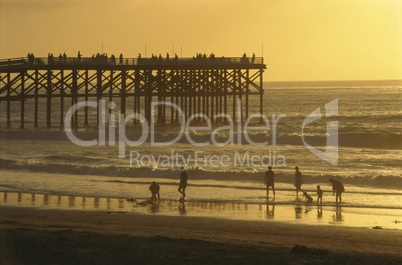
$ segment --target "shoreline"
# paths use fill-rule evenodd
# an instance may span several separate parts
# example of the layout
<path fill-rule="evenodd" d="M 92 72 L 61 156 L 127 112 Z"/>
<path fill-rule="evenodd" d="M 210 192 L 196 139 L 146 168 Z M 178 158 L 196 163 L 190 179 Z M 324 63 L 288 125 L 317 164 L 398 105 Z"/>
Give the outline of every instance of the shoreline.
<path fill-rule="evenodd" d="M 217 243 L 226 251 L 241 249 L 246 256 L 256 250 L 261 255 L 276 256 L 278 264 L 290 258 L 294 260 L 307 260 L 311 258 L 315 258 L 321 261 L 344 260 L 351 261 L 356 260 L 364 261 L 368 264 L 375 261 L 387 261 L 383 264 L 397 263 L 402 261 L 402 254 L 399 249 L 402 244 L 402 230 L 373 229 L 337 226 L 315 226 L 289 223 L 223 219 L 207 217 L 153 215 L 123 212 L 70 210 L 24 207 L 0 206 L 0 232 L 3 236 L 2 248 L 7 250 L 8 255 L 14 255 L 16 250 L 10 249 L 10 240 L 31 235 L 39 240 L 60 242 L 60 236 L 69 238 L 76 237 L 78 241 L 87 242 L 97 237 L 103 237 L 108 240 L 127 239 L 119 243 L 116 248 L 123 247 L 127 244 L 143 244 L 144 240 L 151 240 L 154 248 L 160 247 L 162 251 L 175 247 L 179 239 L 185 245 L 190 244 L 191 249 L 205 250 L 215 248 Z M 297 254 L 289 258 L 289 251 L 296 245 L 301 245 L 311 249 L 318 249 L 328 253 L 328 255 Z M 180 253 L 173 254 L 176 261 L 182 258 Z M 217 255 L 226 260 L 224 253 L 214 253 Z M 79 251 L 75 248 L 68 247 L 69 251 L 74 252 Z M 21 250 L 29 256 L 30 249 Z M 193 258 L 200 258 L 198 253 L 194 253 Z M 169 247 L 161 243 L 174 244 Z M 196 264 L 212 263 L 211 262 L 195 263 Z M 40 247 L 31 245 L 33 249 Z M 4 255 L 0 258 L 5 259 Z"/>

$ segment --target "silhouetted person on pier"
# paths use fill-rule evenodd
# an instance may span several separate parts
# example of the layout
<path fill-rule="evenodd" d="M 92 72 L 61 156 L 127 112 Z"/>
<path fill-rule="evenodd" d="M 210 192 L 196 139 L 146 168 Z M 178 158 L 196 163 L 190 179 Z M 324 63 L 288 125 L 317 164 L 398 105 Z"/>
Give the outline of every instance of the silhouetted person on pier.
<path fill-rule="evenodd" d="M 152 196 L 151 200 L 154 201 L 158 200 L 159 202 L 160 200 L 160 194 L 159 196 L 160 187 L 154 180 L 150 186 L 149 185 L 149 189 L 151 192 Z"/>
<path fill-rule="evenodd" d="M 241 58 L 241 63 L 246 63 L 248 58 L 247 57 L 246 53 L 244 53 L 242 59 Z"/>
<path fill-rule="evenodd" d="M 78 52 L 78 55 L 77 55 L 79 63 L 81 60 L 81 54 L 79 50 Z"/>
<path fill-rule="evenodd" d="M 65 52 L 63 54 L 63 63 L 66 63 L 67 59 L 67 56 Z"/>
<path fill-rule="evenodd" d="M 255 53 L 253 53 L 252 60 L 252 64 L 254 64 L 255 60 Z"/>
<path fill-rule="evenodd" d="M 317 185 L 317 204 L 322 204 L 322 200 L 323 190 L 320 189 L 320 185 Z"/>
<path fill-rule="evenodd" d="M 48 54 L 48 63 L 51 64 L 53 63 L 53 54 L 49 53 Z"/>
<path fill-rule="evenodd" d="M 61 53 L 59 55 L 59 63 L 62 63 L 63 59 L 63 57 Z"/>
<path fill-rule="evenodd" d="M 187 185 L 188 176 L 186 171 L 185 171 L 184 167 L 181 167 L 180 181 L 178 190 L 182 195 L 182 196 L 181 200 L 184 201 L 186 197 L 186 193 L 185 192 Z"/>
<path fill-rule="evenodd" d="M 344 193 L 344 187 L 342 183 L 338 181 L 331 178 L 329 180 L 332 184 L 333 195 L 336 195 L 336 203 L 338 203 L 338 197 L 340 203 L 342 202 L 341 199 L 341 195 L 343 191 Z"/>
<path fill-rule="evenodd" d="M 119 64 L 122 65 L 123 63 L 123 57 L 122 52 L 119 57 Z"/>
<path fill-rule="evenodd" d="M 301 188 L 303 181 L 302 173 L 299 170 L 298 166 L 296 166 L 295 169 L 296 170 L 295 175 L 295 181 L 294 185 L 296 188 L 296 194 L 298 197 L 298 191 L 302 189 Z"/>
<path fill-rule="evenodd" d="M 265 174 L 265 182 L 266 186 L 267 198 L 268 200 L 269 194 L 269 187 L 272 187 L 272 189 L 274 197 L 275 197 L 274 179 L 274 173 L 271 166 L 269 166 L 268 169 Z"/>
<path fill-rule="evenodd" d="M 169 60 L 169 53 L 167 53 L 166 58 L 166 60 Z"/>
<path fill-rule="evenodd" d="M 28 53 L 27 58 L 28 56 L 28 62 L 32 64 L 34 64 L 35 60 L 35 57 L 33 53 Z"/>

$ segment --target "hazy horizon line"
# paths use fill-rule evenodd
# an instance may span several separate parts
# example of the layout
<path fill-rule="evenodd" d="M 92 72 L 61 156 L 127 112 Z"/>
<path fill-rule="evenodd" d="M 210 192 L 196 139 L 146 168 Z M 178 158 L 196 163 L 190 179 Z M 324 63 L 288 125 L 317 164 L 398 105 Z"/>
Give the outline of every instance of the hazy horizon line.
<path fill-rule="evenodd" d="M 398 81 L 402 82 L 402 79 L 339 79 L 335 80 L 335 79 L 330 80 L 326 79 L 324 80 L 265 80 L 262 82 L 281 83 L 289 83 L 308 82 L 369 82 L 388 81 Z"/>

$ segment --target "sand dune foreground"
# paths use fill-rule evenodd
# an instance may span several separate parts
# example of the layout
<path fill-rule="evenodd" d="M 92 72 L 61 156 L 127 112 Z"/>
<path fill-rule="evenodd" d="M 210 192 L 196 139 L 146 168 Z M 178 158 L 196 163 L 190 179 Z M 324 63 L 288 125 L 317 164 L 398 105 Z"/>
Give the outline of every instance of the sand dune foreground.
<path fill-rule="evenodd" d="M 402 264 L 402 254 L 400 248 L 402 241 L 402 231 L 395 230 L 288 224 L 276 222 L 221 220 L 223 219 L 180 216 L 163 216 L 118 212 L 58 210 L 0 206 L 0 264 L 291 264 Z M 294 248 L 296 244 L 307 248 Z M 295 251 L 291 253 L 292 247 Z"/>

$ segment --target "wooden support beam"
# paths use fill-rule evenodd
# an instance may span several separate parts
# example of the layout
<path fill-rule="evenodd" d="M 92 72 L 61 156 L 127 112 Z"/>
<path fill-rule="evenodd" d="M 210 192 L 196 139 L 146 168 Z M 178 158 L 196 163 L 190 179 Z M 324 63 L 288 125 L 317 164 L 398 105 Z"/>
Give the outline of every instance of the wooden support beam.
<path fill-rule="evenodd" d="M 21 114 L 20 123 L 20 128 L 23 129 L 25 124 L 24 125 L 25 113 L 25 71 L 21 72 L 21 93 L 20 91 L 21 102 L 20 100 L 21 105 L 20 114 Z"/>
<path fill-rule="evenodd" d="M 77 78 L 78 72 L 75 68 L 72 72 L 72 84 L 71 88 L 72 96 L 72 105 L 74 105 L 78 103 L 78 82 Z M 73 118 L 73 122 L 72 127 L 76 129 L 78 128 L 78 112 L 75 106 L 74 110 L 75 110 Z"/>
<path fill-rule="evenodd" d="M 223 111 L 226 116 L 228 114 L 227 103 L 228 84 L 227 75 L 227 70 L 224 70 L 224 100 L 223 98 L 224 109 Z M 226 121 L 226 118 L 225 119 Z"/>
<path fill-rule="evenodd" d="M 113 84 L 114 86 L 113 81 L 114 83 L 113 74 L 114 74 L 113 70 L 110 71 L 109 86 L 109 105 L 113 100 Z M 109 118 L 112 112 L 112 110 L 109 106 L 108 109 Z M 123 100 L 122 97 L 121 100 Z"/>
<path fill-rule="evenodd" d="M 233 93 L 233 116 L 232 118 L 234 123 L 236 120 L 236 94 L 237 93 Z M 237 87 L 236 84 L 236 72 L 234 68 L 233 73 L 233 91 L 236 92 Z"/>
<path fill-rule="evenodd" d="M 10 128 L 11 126 L 11 117 L 10 119 L 11 109 L 11 77 L 10 78 L 11 73 L 9 71 L 7 74 L 7 127 Z"/>
<path fill-rule="evenodd" d="M 65 95 L 64 86 L 64 71 L 62 70 L 60 70 L 60 104 L 60 127 L 63 128 L 64 124 L 64 93 Z"/>
<path fill-rule="evenodd" d="M 47 116 L 46 123 L 47 127 L 51 127 L 51 111 L 52 105 L 51 107 L 52 101 L 52 70 L 47 70 L 47 88 L 46 86 L 47 94 L 47 111 L 46 118 Z"/>
<path fill-rule="evenodd" d="M 247 69 L 246 72 L 245 90 L 245 98 L 246 96 L 245 102 L 246 100 L 245 105 L 245 119 L 247 120 L 249 116 L 249 69 Z"/>
<path fill-rule="evenodd" d="M 39 83 L 39 79 L 38 81 L 39 75 L 38 70 L 35 70 L 35 77 L 34 84 L 35 88 L 34 89 L 34 127 L 37 128 L 38 128 L 38 103 L 39 99 L 38 97 Z"/>
<path fill-rule="evenodd" d="M 162 70 L 158 70 L 157 73 L 157 100 L 159 103 L 162 102 L 162 93 L 163 87 L 162 89 L 163 83 L 163 78 L 164 72 L 163 74 Z M 162 107 L 164 107 L 160 104 L 158 104 L 157 111 L 157 122 L 160 123 L 162 122 Z"/>
<path fill-rule="evenodd" d="M 126 94 L 127 90 L 126 83 L 127 74 L 125 70 L 122 70 L 121 75 L 121 108 L 120 112 L 126 117 L 126 99 L 127 95 Z"/>
<path fill-rule="evenodd" d="M 89 75 L 88 70 L 85 70 L 85 77 L 84 84 L 85 90 L 84 94 L 85 102 L 88 102 L 89 98 L 88 94 L 89 92 Z M 88 126 L 88 109 L 87 105 L 84 109 L 84 125 L 87 126 Z"/>
<path fill-rule="evenodd" d="M 263 116 L 263 96 L 264 92 L 263 87 L 263 71 L 261 68 L 260 73 L 260 115 L 261 113 L 260 120 L 261 124 L 263 121 L 262 114 Z"/>
<path fill-rule="evenodd" d="M 102 99 L 102 74 L 103 76 L 102 70 L 97 69 L 97 85 L 96 89 L 97 95 L 97 115 L 96 119 L 97 121 L 97 125 L 98 129 L 101 124 L 101 118 L 100 116 L 101 108 L 100 104 Z"/>

